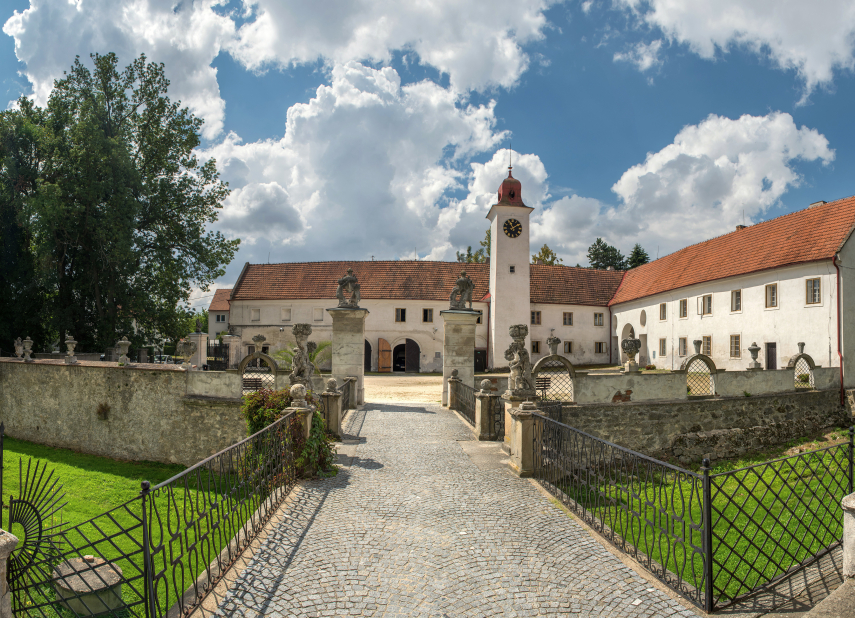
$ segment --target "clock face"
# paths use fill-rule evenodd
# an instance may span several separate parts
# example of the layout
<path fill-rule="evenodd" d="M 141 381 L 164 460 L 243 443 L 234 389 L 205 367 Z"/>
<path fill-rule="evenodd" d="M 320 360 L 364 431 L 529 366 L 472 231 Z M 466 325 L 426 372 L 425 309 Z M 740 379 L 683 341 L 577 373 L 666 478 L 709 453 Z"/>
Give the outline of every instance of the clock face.
<path fill-rule="evenodd" d="M 503 228 L 504 233 L 509 237 L 514 238 L 518 237 L 522 233 L 522 228 L 521 224 L 518 220 L 514 219 L 509 219 L 505 221 Z"/>

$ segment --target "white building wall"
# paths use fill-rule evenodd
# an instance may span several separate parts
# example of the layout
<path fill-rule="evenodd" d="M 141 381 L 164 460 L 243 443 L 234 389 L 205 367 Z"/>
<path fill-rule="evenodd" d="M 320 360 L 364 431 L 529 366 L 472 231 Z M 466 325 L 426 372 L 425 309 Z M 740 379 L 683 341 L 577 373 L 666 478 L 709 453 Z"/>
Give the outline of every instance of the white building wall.
<path fill-rule="evenodd" d="M 209 341 L 213 341 L 220 333 L 229 329 L 229 311 L 209 311 L 208 321 L 209 331 L 208 333 Z M 218 315 L 223 316 L 224 321 L 216 322 L 216 316 Z"/>
<path fill-rule="evenodd" d="M 630 325 L 634 328 L 636 337 L 642 340 L 640 364 L 655 364 L 658 368 L 678 369 L 684 358 L 678 354 L 679 337 L 687 337 L 688 355 L 693 353 L 692 341 L 707 336 L 712 336 L 712 357 L 717 367 L 730 370 L 746 369 L 751 359 L 747 348 L 755 341 L 761 349 L 757 360 L 766 368 L 766 343 L 776 342 L 778 369 L 785 367 L 789 358 L 798 353 L 797 342 L 806 342 L 805 351 L 821 366 L 838 366 L 836 351 L 837 328 L 835 270 L 830 260 L 764 271 L 692 286 L 613 306 L 614 334 L 617 340 L 625 339 Z M 817 277 L 821 280 L 821 304 L 806 304 L 806 279 Z M 765 286 L 772 283 L 778 284 L 778 308 L 766 308 Z M 698 308 L 699 298 L 707 294 L 713 295 L 712 315 L 700 315 Z M 730 358 L 730 335 L 741 335 L 741 358 Z M 742 289 L 742 311 L 731 312 L 731 290 Z M 687 318 L 679 318 L 679 299 L 688 299 Z M 659 354 L 659 338 L 666 339 L 666 354 L 664 358 Z M 660 320 L 659 303 L 666 303 L 667 315 L 665 320 Z"/>
<path fill-rule="evenodd" d="M 531 353 L 532 364 L 550 353 L 545 342 L 553 328 L 555 334 L 562 342 L 558 348 L 559 354 L 566 357 L 575 365 L 605 364 L 609 362 L 608 348 L 610 336 L 608 308 L 579 305 L 564 305 L 537 303 L 531 303 L 531 311 L 541 311 L 541 325 L 529 325 L 530 333 L 530 342 L 540 342 L 540 354 Z M 563 320 L 565 311 L 573 314 L 573 324 L 565 326 Z M 573 342 L 573 354 L 564 353 L 564 342 Z M 603 326 L 596 326 L 594 317 L 596 313 L 603 314 Z M 595 352 L 595 342 L 604 342 L 605 353 Z"/>

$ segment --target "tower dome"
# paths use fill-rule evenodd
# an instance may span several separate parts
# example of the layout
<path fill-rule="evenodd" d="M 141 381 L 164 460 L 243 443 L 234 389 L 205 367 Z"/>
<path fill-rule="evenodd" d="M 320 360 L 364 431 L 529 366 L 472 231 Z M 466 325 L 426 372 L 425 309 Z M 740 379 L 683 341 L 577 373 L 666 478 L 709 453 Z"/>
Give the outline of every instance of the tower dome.
<path fill-rule="evenodd" d="M 502 204 L 507 204 L 524 206 L 521 196 L 521 184 L 519 180 L 515 179 L 512 175 L 512 167 L 509 166 L 508 178 L 504 179 L 498 191 L 498 202 Z"/>

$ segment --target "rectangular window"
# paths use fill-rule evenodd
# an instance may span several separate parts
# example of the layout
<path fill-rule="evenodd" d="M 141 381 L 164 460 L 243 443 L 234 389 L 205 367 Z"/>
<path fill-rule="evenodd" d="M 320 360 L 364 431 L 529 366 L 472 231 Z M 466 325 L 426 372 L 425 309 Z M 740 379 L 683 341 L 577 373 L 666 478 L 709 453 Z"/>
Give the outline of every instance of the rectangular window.
<path fill-rule="evenodd" d="M 778 306 L 777 284 L 770 284 L 765 286 L 766 308 L 773 308 Z"/>
<path fill-rule="evenodd" d="M 564 353 L 567 354 L 572 354 L 573 352 L 573 345 L 571 341 L 565 341 L 564 344 Z"/>
<path fill-rule="evenodd" d="M 700 297 L 700 308 L 701 306 L 700 315 L 712 315 L 712 294 Z"/>
<path fill-rule="evenodd" d="M 223 314 L 216 314 L 216 322 L 223 322 L 225 317 Z"/>
<path fill-rule="evenodd" d="M 820 278 L 815 278 L 806 280 L 806 304 L 817 304 L 821 303 L 821 295 Z"/>
<path fill-rule="evenodd" d="M 433 309 L 431 308 L 427 308 L 423 309 L 423 322 L 428 323 L 434 322 L 433 321 Z"/>
<path fill-rule="evenodd" d="M 324 317 L 324 309 L 322 308 L 313 308 L 313 320 L 316 321 L 323 321 Z"/>
<path fill-rule="evenodd" d="M 568 326 L 572 326 L 573 324 L 573 313 L 571 312 L 563 312 L 563 325 Z"/>
<path fill-rule="evenodd" d="M 711 356 L 711 336 L 702 336 L 702 344 L 701 351 L 704 355 Z"/>
<path fill-rule="evenodd" d="M 687 306 L 688 302 L 687 299 L 681 299 L 679 302 L 679 318 L 687 318 Z"/>
<path fill-rule="evenodd" d="M 604 314 L 602 313 L 594 313 L 594 325 L 597 326 L 603 326 L 604 324 Z"/>
<path fill-rule="evenodd" d="M 260 308 L 251 308 L 251 321 L 260 321 Z"/>
<path fill-rule="evenodd" d="M 679 356 L 683 357 L 687 355 L 687 338 L 682 336 L 679 340 Z"/>
<path fill-rule="evenodd" d="M 667 319 L 667 304 L 665 303 L 660 303 L 659 310 L 659 319 L 663 321 Z"/>
<path fill-rule="evenodd" d="M 730 335 L 730 358 L 741 358 L 741 339 L 740 335 Z"/>
<path fill-rule="evenodd" d="M 540 352 L 540 342 L 538 341 L 532 341 L 531 344 L 531 350 L 533 354 L 539 354 Z"/>
<path fill-rule="evenodd" d="M 406 322 L 406 308 L 395 308 L 395 322 Z"/>
<path fill-rule="evenodd" d="M 531 311 L 531 324 L 534 325 L 540 325 L 541 323 L 541 312 L 539 311 Z"/>
<path fill-rule="evenodd" d="M 659 343 L 659 355 L 662 357 L 666 356 L 667 352 L 667 348 L 666 339 L 664 338 L 660 338 Z"/>
<path fill-rule="evenodd" d="M 741 290 L 733 290 L 731 293 L 731 312 L 738 312 L 742 310 L 741 303 Z"/>
<path fill-rule="evenodd" d="M 606 346 L 605 342 L 595 342 L 595 353 L 599 354 L 603 354 L 606 353 Z"/>
<path fill-rule="evenodd" d="M 291 321 L 292 316 L 292 312 L 291 307 L 281 307 L 281 321 L 286 322 Z"/>
<path fill-rule="evenodd" d="M 515 272 L 515 265 L 509 265 L 509 272 L 510 274 L 514 274 Z"/>

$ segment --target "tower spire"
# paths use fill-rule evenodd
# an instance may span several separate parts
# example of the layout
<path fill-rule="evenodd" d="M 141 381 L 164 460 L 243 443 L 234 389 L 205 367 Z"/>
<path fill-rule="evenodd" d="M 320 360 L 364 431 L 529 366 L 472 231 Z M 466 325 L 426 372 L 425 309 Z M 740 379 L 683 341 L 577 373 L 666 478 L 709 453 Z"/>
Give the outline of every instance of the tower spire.
<path fill-rule="evenodd" d="M 512 142 L 509 142 L 509 168 L 508 166 L 509 173 L 508 177 L 511 178 L 512 176 Z"/>

